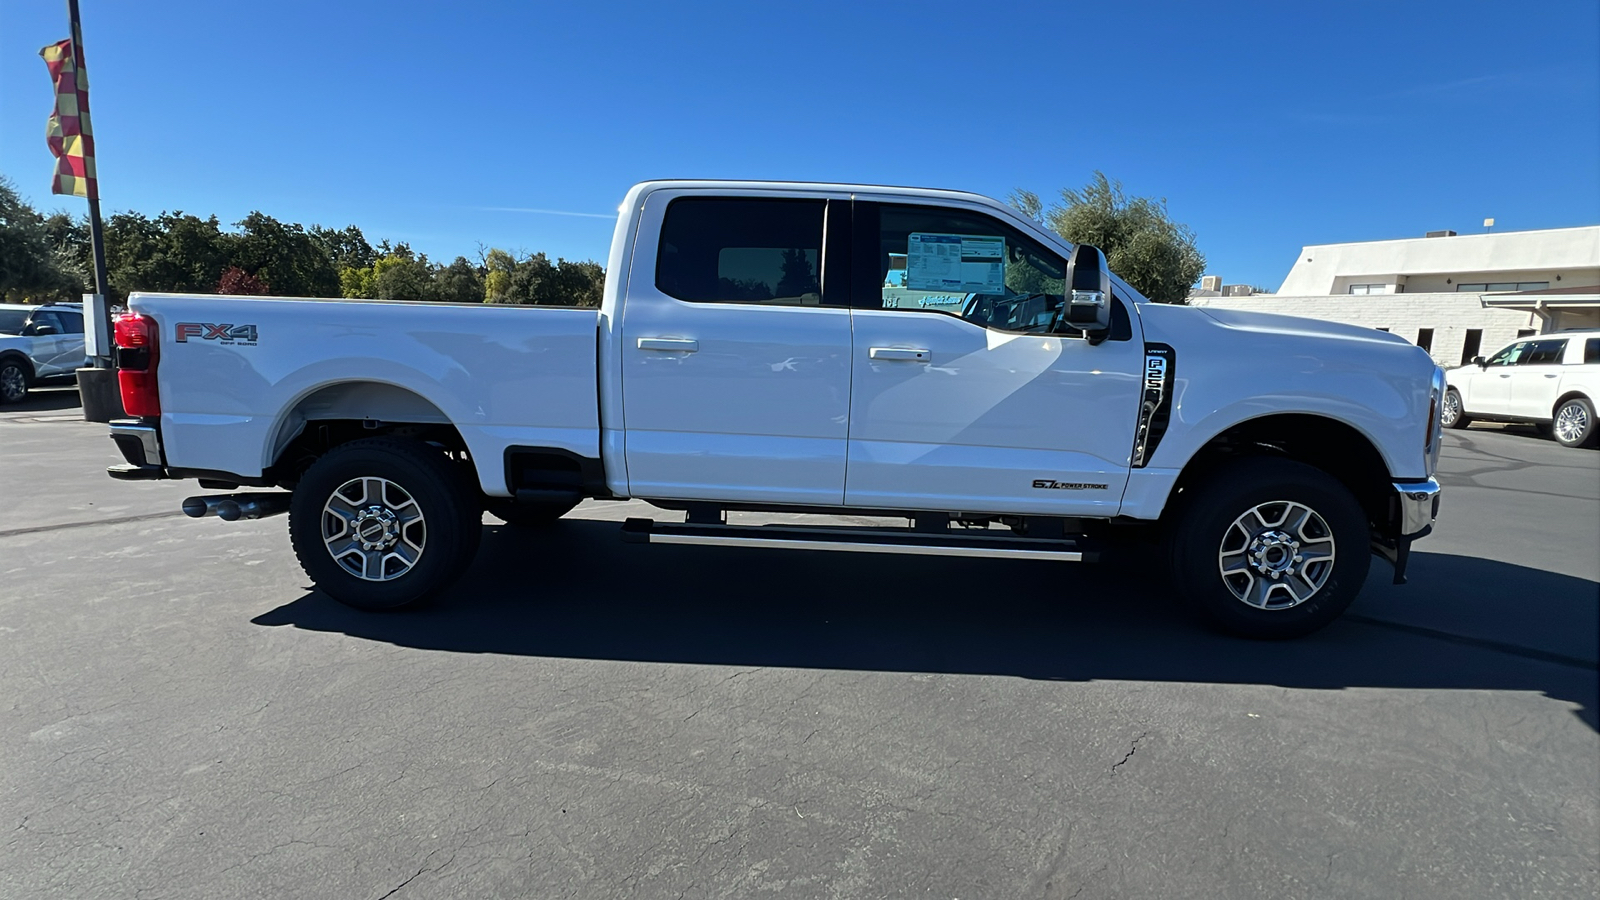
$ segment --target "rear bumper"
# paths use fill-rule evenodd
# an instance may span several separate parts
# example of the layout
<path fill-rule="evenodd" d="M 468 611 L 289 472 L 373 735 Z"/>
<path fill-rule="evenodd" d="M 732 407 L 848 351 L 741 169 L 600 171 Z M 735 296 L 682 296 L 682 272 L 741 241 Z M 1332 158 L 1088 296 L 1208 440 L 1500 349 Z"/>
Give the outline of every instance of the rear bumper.
<path fill-rule="evenodd" d="M 118 419 L 110 422 L 110 436 L 129 464 L 140 466 L 163 466 L 159 430 L 152 424 L 146 424 L 142 419 Z"/>
<path fill-rule="evenodd" d="M 155 424 L 139 419 L 117 419 L 110 422 L 110 436 L 126 461 L 125 464 L 108 467 L 107 475 L 120 480 L 158 480 L 170 477 L 165 468 L 159 431 Z"/>

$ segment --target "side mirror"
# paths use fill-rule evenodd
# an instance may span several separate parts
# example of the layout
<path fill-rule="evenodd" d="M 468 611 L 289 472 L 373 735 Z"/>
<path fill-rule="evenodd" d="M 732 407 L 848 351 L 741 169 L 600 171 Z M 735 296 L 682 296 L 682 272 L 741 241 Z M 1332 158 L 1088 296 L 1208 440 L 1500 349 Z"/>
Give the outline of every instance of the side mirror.
<path fill-rule="evenodd" d="M 1063 317 L 1065 325 L 1084 331 L 1092 345 L 1103 341 L 1109 333 L 1111 318 L 1111 294 L 1110 275 L 1103 253 L 1097 248 L 1080 243 L 1075 248 L 1066 270 L 1066 292 Z"/>
<path fill-rule="evenodd" d="M 40 324 L 35 326 L 32 330 L 33 336 L 45 336 L 58 334 L 56 328 L 53 326 L 45 324 Z"/>
<path fill-rule="evenodd" d="M 1477 365 L 1482 369 L 1487 369 L 1487 360 L 1482 355 L 1476 356 L 1472 359 L 1473 364 Z"/>

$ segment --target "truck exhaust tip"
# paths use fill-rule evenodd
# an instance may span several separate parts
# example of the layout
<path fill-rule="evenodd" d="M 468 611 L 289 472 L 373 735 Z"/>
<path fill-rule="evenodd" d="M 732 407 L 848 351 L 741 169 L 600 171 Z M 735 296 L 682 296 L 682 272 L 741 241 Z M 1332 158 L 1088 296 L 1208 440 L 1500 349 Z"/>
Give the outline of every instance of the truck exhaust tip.
<path fill-rule="evenodd" d="M 289 510 L 291 493 L 286 492 L 259 492 L 225 495 L 215 495 L 191 497 L 183 501 L 182 508 L 185 514 L 194 518 L 214 516 L 228 522 L 264 518 L 284 513 Z"/>

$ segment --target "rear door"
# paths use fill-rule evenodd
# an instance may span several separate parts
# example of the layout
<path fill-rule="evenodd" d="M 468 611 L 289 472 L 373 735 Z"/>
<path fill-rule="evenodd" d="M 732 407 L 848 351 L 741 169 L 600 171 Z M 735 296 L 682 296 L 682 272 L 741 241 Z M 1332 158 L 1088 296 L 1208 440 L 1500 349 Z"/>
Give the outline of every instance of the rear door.
<path fill-rule="evenodd" d="M 1562 362 L 1568 343 L 1567 339 L 1545 339 L 1531 342 L 1529 349 L 1511 370 L 1511 386 L 1510 415 L 1533 419 L 1553 419 L 1553 407 L 1559 392 L 1562 370 Z"/>
<path fill-rule="evenodd" d="M 849 403 L 851 337 L 846 244 L 841 252 L 824 253 L 826 223 L 848 213 L 848 194 L 753 192 L 746 197 L 674 189 L 647 196 L 638 233 L 659 237 L 637 242 L 622 314 L 622 373 L 625 457 L 630 495 L 640 498 L 739 501 L 836 506 L 843 502 Z"/>
<path fill-rule="evenodd" d="M 84 366 L 87 362 L 84 331 L 84 319 L 83 314 L 72 309 L 57 310 L 59 316 L 65 327 L 61 344 L 62 359 L 61 363 L 65 371 L 73 371 Z"/>
<path fill-rule="evenodd" d="M 847 505 L 864 507 L 1053 515 L 1115 515 L 1126 484 L 1138 411 L 1144 349 L 1123 299 L 1109 340 L 1093 346 L 1079 334 L 1051 331 L 1064 291 L 1065 260 L 1056 250 L 981 209 L 925 204 L 856 201 L 854 218 L 855 314 Z"/>

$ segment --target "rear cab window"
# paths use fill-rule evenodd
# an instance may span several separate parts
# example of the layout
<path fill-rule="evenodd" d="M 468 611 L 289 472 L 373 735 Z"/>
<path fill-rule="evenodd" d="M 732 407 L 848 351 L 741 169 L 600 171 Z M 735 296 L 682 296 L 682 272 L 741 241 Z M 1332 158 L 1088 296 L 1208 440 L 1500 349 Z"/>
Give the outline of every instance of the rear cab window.
<path fill-rule="evenodd" d="M 821 199 L 682 197 L 672 200 L 665 213 L 658 249 L 655 282 L 657 289 L 674 298 L 689 302 L 800 306 L 823 306 L 822 280 L 824 221 L 828 201 Z"/>

